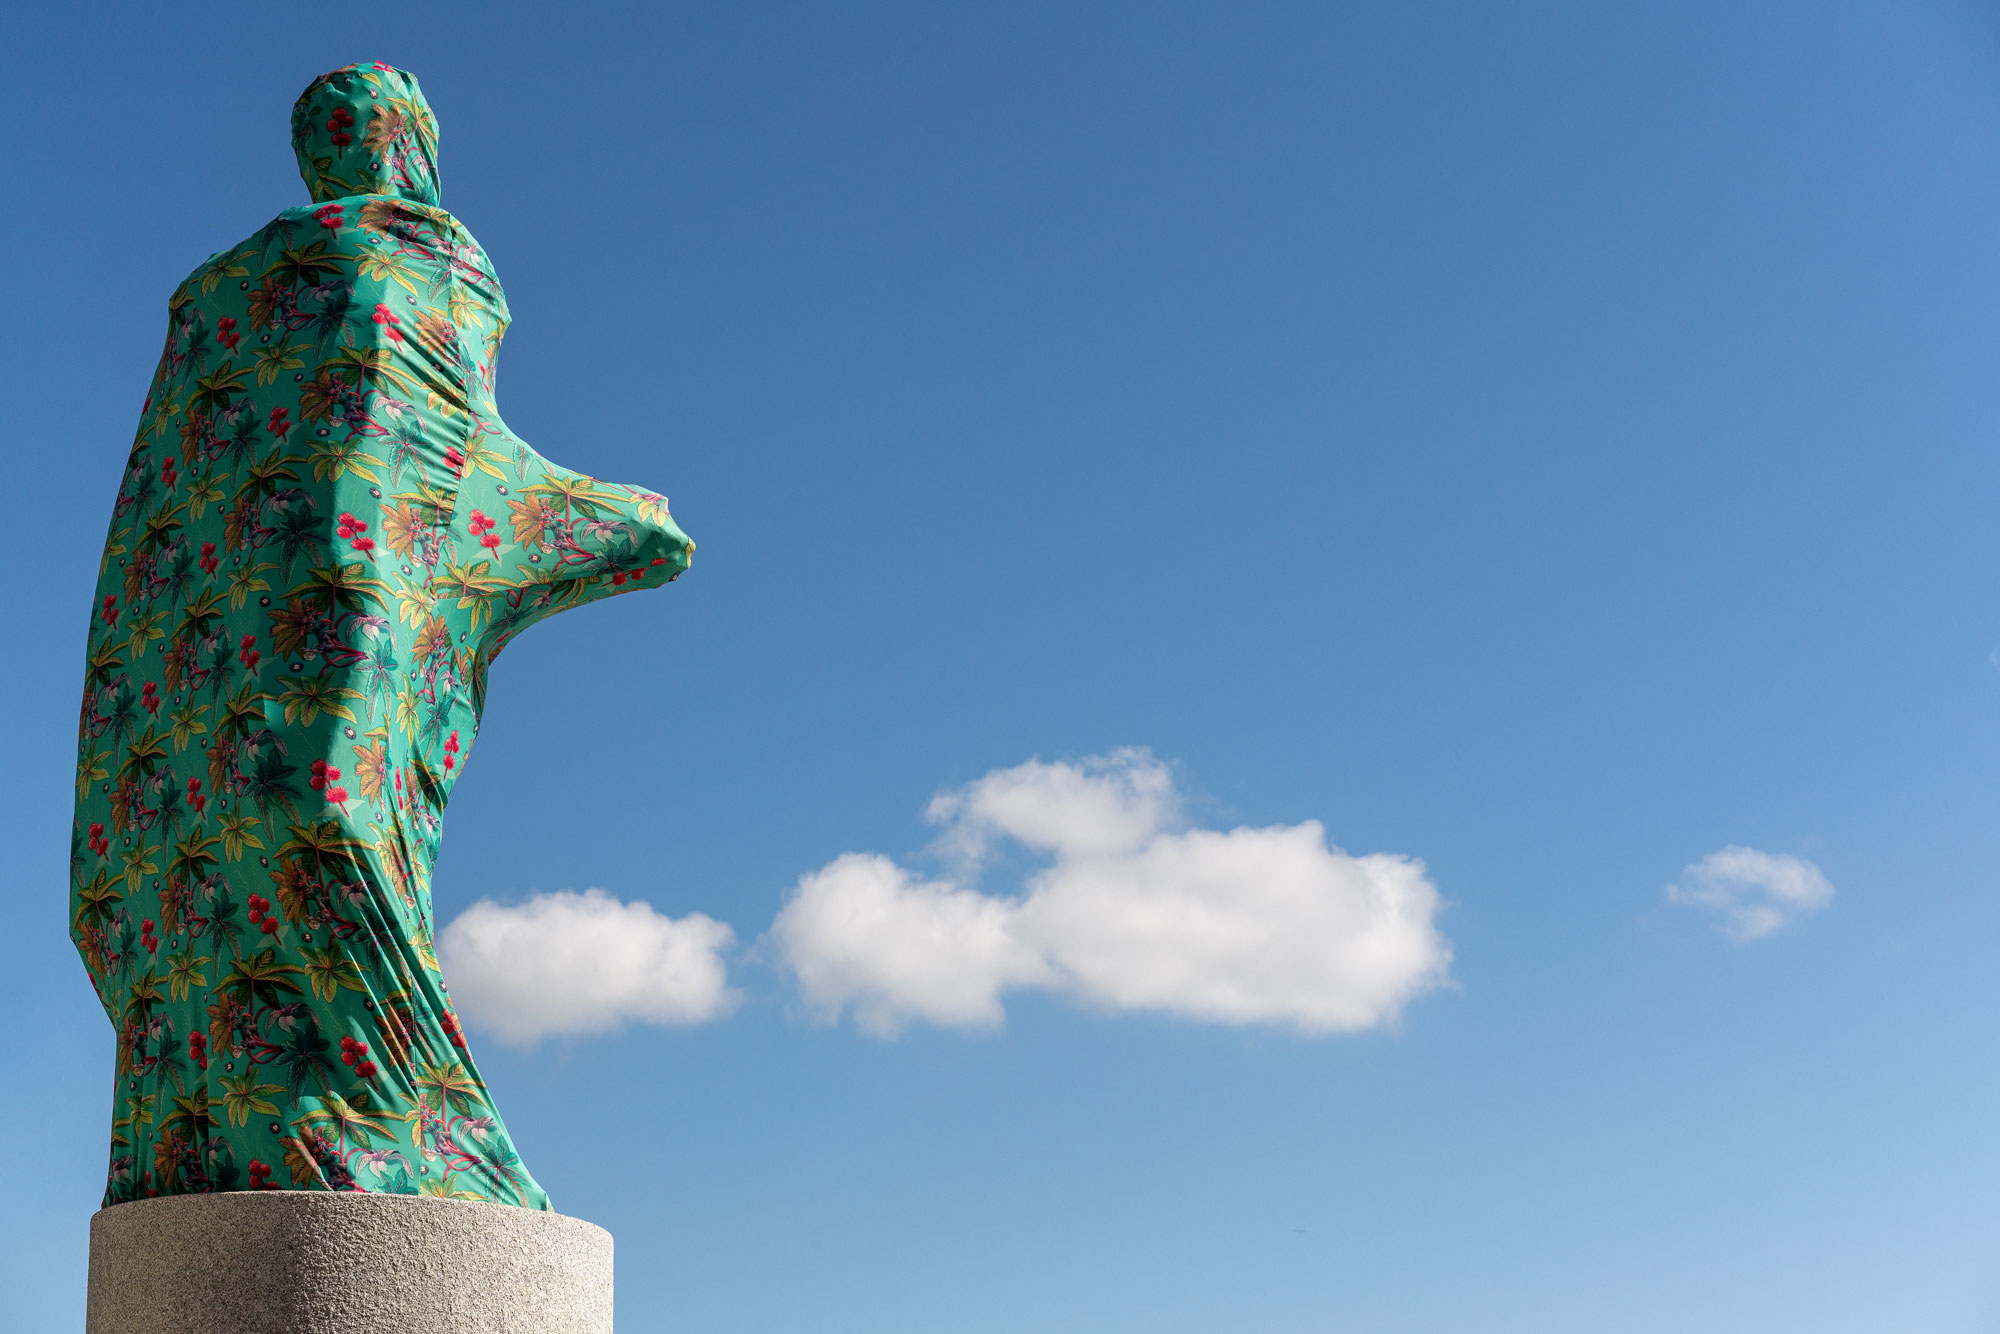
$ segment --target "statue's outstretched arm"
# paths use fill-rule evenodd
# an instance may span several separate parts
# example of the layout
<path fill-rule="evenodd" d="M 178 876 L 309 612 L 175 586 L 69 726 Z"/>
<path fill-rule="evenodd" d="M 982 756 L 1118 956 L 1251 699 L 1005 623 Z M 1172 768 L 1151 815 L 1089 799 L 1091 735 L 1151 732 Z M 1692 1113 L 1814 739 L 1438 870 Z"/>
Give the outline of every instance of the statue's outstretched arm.
<path fill-rule="evenodd" d="M 612 595 L 667 584 L 688 568 L 694 544 L 669 515 L 667 497 L 643 488 L 603 481 L 550 462 L 516 437 L 483 434 L 463 452 L 461 482 L 451 524 L 454 555 L 487 600 L 491 622 L 484 636 L 490 652 L 496 652 L 515 633 L 552 613 Z"/>

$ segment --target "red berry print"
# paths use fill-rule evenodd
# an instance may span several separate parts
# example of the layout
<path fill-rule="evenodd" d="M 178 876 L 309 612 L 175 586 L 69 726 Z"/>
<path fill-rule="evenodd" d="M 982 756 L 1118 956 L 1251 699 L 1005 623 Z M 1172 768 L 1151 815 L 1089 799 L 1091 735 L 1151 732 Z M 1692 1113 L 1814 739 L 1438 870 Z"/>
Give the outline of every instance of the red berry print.
<path fill-rule="evenodd" d="M 343 512 L 339 517 L 337 531 L 342 540 L 348 540 L 354 549 L 366 555 L 371 554 L 375 546 L 374 539 L 365 536 L 369 525 L 350 513 Z"/>
<path fill-rule="evenodd" d="M 374 323 L 384 327 L 384 331 L 391 340 L 400 344 L 405 338 L 399 327 L 400 323 L 399 317 L 385 304 L 377 303 L 372 318 Z"/>
<path fill-rule="evenodd" d="M 475 508 L 469 522 L 470 530 L 478 539 L 482 547 L 490 551 L 498 549 L 502 541 L 494 531 L 496 521 Z"/>

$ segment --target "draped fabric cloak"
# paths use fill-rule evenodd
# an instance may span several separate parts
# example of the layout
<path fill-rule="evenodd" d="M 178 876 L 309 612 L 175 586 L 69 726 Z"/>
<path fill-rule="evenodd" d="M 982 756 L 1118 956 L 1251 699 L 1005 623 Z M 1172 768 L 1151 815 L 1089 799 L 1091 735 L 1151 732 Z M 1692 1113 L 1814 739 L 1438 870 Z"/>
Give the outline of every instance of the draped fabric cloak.
<path fill-rule="evenodd" d="M 274 1188 L 420 1193 L 548 1208 L 485 1091 L 433 954 L 430 883 L 445 804 L 476 740 L 488 666 L 514 633 L 555 611 L 677 578 L 693 550 L 659 493 L 600 481 L 549 462 L 507 428 L 494 402 L 494 361 L 509 318 L 501 287 L 480 245 L 438 202 L 435 121 L 413 76 L 383 64 L 356 64 L 313 81 L 292 111 L 293 146 L 312 199 L 200 266 L 169 299 L 167 339 L 113 509 L 90 621 L 70 856 L 72 935 L 118 1037 L 107 1204 L 160 1194 Z"/>

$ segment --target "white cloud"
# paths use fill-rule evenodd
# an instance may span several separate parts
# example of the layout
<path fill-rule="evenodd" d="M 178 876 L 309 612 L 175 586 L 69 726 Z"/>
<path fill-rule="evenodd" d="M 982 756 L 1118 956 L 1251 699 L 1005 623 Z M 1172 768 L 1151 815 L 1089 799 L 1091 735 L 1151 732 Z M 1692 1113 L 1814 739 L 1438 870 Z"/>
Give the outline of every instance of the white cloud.
<path fill-rule="evenodd" d="M 702 1023 L 730 1012 L 740 997 L 728 987 L 723 951 L 735 941 L 731 927 L 696 912 L 678 920 L 658 913 L 646 902 L 624 903 L 600 889 L 538 894 L 518 905 L 504 906 L 483 898 L 455 918 L 437 938 L 438 955 L 456 1008 L 467 1021 L 514 1045 L 529 1045 L 545 1037 L 608 1031 L 630 1021 L 672 1026 Z"/>
<path fill-rule="evenodd" d="M 889 1036 L 911 1017 L 951 1026 L 992 1026 L 1003 1019 L 1000 992 L 1008 986 L 1040 984 L 1049 980 L 1048 965 L 1013 929 L 1019 905 L 942 883 L 919 881 L 885 856 L 849 853 L 803 879 L 772 927 L 772 938 L 814 1008 L 830 1020 L 851 1004 L 857 1021 L 867 1031 Z"/>
<path fill-rule="evenodd" d="M 1835 889 L 1815 864 L 1802 858 L 1730 845 L 1687 867 L 1680 881 L 1665 888 L 1669 901 L 1693 905 L 1716 914 L 1719 929 L 1741 943 L 1768 936 L 1791 922 L 1829 905 Z"/>
<path fill-rule="evenodd" d="M 1392 1022 L 1408 1001 L 1446 982 L 1452 951 L 1433 924 L 1442 902 L 1419 861 L 1388 855 L 1353 857 L 1328 843 L 1320 823 L 1222 831 L 1182 828 L 1181 804 L 1168 769 L 1144 750 L 1123 750 L 1075 764 L 1028 762 L 935 797 L 927 812 L 942 828 L 937 849 L 972 866 L 995 839 L 1006 838 L 1054 858 L 1016 897 L 993 896 L 951 881 L 926 881 L 879 854 L 850 854 L 803 878 L 772 927 L 771 940 L 815 1013 L 829 1021 L 850 1010 L 863 1030 L 887 1037 L 913 1020 L 946 1026 L 993 1026 L 1004 1019 L 1003 992 L 1023 987 L 1054 991 L 1109 1011 L 1152 1011 L 1224 1023 L 1284 1023 L 1312 1033 L 1364 1029 Z"/>
<path fill-rule="evenodd" d="M 1180 803 L 1169 769 L 1144 749 L 1124 748 L 1104 757 L 1090 757 L 1076 764 L 1030 761 L 1010 769 L 995 771 L 961 789 L 940 793 L 928 804 L 926 819 L 946 827 L 939 841 L 942 850 L 972 858 L 982 855 L 994 836 L 1009 837 L 1031 849 L 1066 856 L 1127 852 L 1140 848 L 1157 830 L 1179 821 Z"/>
<path fill-rule="evenodd" d="M 1353 857 L 1329 845 L 1317 820 L 1294 826 L 1160 834 L 1129 855 L 1061 861 L 1037 878 L 1020 908 L 1020 932 L 1043 951 L 1076 994 L 1106 1008 L 1160 1011 L 1227 1023 L 1290 1022 L 1307 1031 L 1361 1030 L 1392 1020 L 1406 1001 L 1445 980 L 1451 951 L 1432 923 L 1441 903 L 1420 862 L 1389 855 Z"/>

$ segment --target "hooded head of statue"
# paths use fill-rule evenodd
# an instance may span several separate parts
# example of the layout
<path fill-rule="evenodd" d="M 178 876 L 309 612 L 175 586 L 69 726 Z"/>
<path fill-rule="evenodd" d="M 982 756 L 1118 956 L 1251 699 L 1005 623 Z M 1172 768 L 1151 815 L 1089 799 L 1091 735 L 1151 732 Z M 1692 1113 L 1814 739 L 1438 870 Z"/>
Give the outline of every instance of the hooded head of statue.
<path fill-rule="evenodd" d="M 292 110 L 292 141 L 300 172 L 316 204 L 353 196 L 391 196 L 430 206 L 440 205 L 437 166 L 438 125 L 414 75 L 381 62 L 359 62 L 316 78 L 299 97 Z"/>

